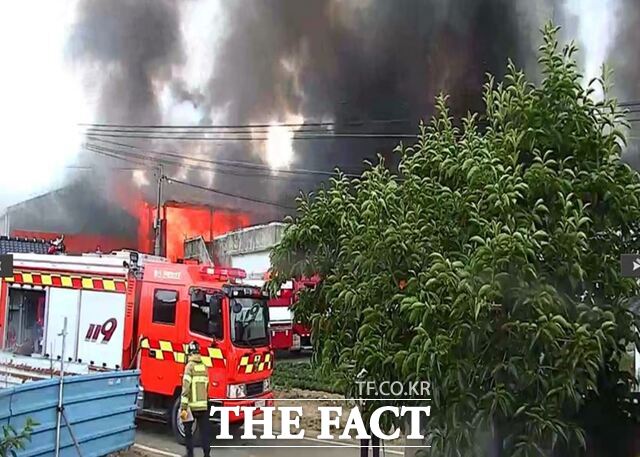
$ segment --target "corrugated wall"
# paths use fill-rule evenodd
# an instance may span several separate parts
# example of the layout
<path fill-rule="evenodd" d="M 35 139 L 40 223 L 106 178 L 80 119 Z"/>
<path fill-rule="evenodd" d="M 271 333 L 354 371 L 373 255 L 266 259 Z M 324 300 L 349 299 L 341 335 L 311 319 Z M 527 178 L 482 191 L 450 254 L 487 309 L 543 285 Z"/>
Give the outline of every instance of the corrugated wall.
<path fill-rule="evenodd" d="M 136 400 L 139 389 L 139 371 L 119 371 L 96 374 L 74 376 L 64 379 L 63 403 L 66 416 L 69 421 L 71 430 L 80 446 L 83 457 L 102 456 L 130 447 L 134 443 L 135 429 Z M 25 450 L 18 451 L 17 456 L 55 456 L 57 406 L 59 389 L 59 379 L 54 379 L 31 382 L 17 387 L 0 390 L 0 426 L 9 424 L 17 430 L 21 430 L 27 418 L 35 420 L 38 424 Z M 69 429 L 62 420 L 60 456 L 78 456 Z"/>

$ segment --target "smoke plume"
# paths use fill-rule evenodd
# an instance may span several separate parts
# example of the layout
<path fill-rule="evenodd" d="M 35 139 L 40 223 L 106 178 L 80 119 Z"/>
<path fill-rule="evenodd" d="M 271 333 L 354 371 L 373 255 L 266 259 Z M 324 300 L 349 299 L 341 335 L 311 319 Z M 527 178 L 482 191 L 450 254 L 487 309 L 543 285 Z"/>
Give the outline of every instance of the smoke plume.
<path fill-rule="evenodd" d="M 535 77 L 536 50 L 540 41 L 539 27 L 549 19 L 567 27 L 569 37 L 583 30 L 588 52 L 601 37 L 589 31 L 583 16 L 591 14 L 587 7 L 569 8 L 571 0 L 565 2 L 518 0 L 266 0 L 173 2 L 166 0 L 79 0 L 76 21 L 68 42 L 68 58 L 83 76 L 90 99 L 95 99 L 94 122 L 114 124 L 189 124 L 194 125 L 332 121 L 336 133 L 416 133 L 418 122 L 431 116 L 435 94 L 449 93 L 452 113 L 457 116 L 482 108 L 481 91 L 487 72 L 502 77 L 508 57 Z M 389 153 L 399 140 L 392 138 L 351 138 L 290 140 L 285 132 L 278 132 L 276 141 L 223 141 L 119 140 L 152 151 L 167 151 L 191 157 L 277 163 L 278 148 L 294 145 L 291 167 L 330 170 L 337 165 L 349 172 L 361 170 L 363 159 Z M 164 172 L 185 181 L 246 196 L 292 204 L 292 195 L 317 185 L 321 177 L 282 175 L 268 177 L 254 171 L 215 166 L 199 168 L 167 165 Z M 280 217 L 282 209 L 169 184 L 164 198 L 239 207 L 262 215 L 256 219 Z M 148 201 L 154 201 L 155 181 L 151 174 L 113 173 L 112 180 L 119 188 L 138 185 Z M 617 41 L 631 43 L 638 12 L 632 0 L 618 0 L 634 10 Z M 122 161 L 87 153 L 84 160 L 105 167 L 123 165 Z M 624 80 L 638 81 L 632 61 L 622 71 Z"/>
<path fill-rule="evenodd" d="M 79 3 L 77 22 L 70 37 L 69 53 L 72 60 L 81 63 L 93 81 L 98 81 L 99 98 L 95 121 L 106 123 L 162 123 L 162 115 L 159 101 L 160 89 L 166 84 L 174 84 L 174 69 L 185 61 L 180 29 L 180 16 L 177 2 L 166 0 L 121 0 L 114 2 L 99 0 L 84 0 Z"/>
<path fill-rule="evenodd" d="M 228 119 L 232 122 L 278 118 L 287 112 L 300 113 L 312 119 L 330 118 L 342 123 L 354 119 L 384 119 L 407 118 L 414 122 L 428 114 L 434 97 L 439 91 L 451 92 L 453 105 L 464 111 L 480 104 L 479 93 L 487 71 L 501 75 L 508 57 L 523 65 L 534 56 L 535 43 L 530 41 L 532 28 L 539 25 L 538 21 L 530 22 L 530 16 L 536 13 L 529 2 L 505 0 L 456 1 L 422 0 L 322 1 L 264 0 L 251 2 L 236 2 L 229 4 L 228 19 L 229 29 L 218 54 L 208 93 L 211 107 L 225 106 Z"/>
<path fill-rule="evenodd" d="M 299 115 L 311 122 L 336 121 L 336 131 L 392 133 L 416 132 L 419 120 L 427 118 L 432 111 L 434 97 L 441 92 L 450 93 L 453 114 L 459 115 L 481 107 L 481 87 L 488 71 L 501 77 L 508 57 L 523 67 L 532 67 L 539 38 L 538 28 L 552 13 L 546 2 L 499 0 L 448 1 L 436 0 L 364 1 L 332 0 L 324 1 L 263 0 L 227 3 L 226 15 L 228 27 L 217 52 L 210 81 L 206 89 L 208 111 L 222 110 L 229 123 L 260 123 L 287 120 L 286 115 Z M 312 168 L 330 168 L 337 164 L 350 169 L 359 168 L 363 158 L 374 158 L 376 153 L 391 151 L 397 139 L 356 140 L 336 141 L 295 141 L 296 164 Z"/>

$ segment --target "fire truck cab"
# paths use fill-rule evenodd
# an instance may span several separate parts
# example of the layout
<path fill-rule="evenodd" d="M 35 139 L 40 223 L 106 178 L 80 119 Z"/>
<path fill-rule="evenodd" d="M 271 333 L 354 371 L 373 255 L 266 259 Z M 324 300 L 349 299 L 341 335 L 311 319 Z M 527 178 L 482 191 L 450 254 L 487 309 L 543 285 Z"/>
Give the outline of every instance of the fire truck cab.
<path fill-rule="evenodd" d="M 184 430 L 178 418 L 182 376 L 187 359 L 186 346 L 192 340 L 199 341 L 203 363 L 209 367 L 209 397 L 211 403 L 227 406 L 267 406 L 273 403 L 270 382 L 274 362 L 270 344 L 268 299 L 259 288 L 242 284 L 244 270 L 189 263 L 170 263 L 166 259 L 125 251 L 115 253 L 81 255 L 14 254 L 13 276 L 0 280 L 0 345 L 3 349 L 0 364 L 18 383 L 30 378 L 26 367 L 31 366 L 34 373 L 43 373 L 43 367 L 53 367 L 61 358 L 66 362 L 65 371 L 82 373 L 90 371 L 138 367 L 141 371 L 141 390 L 138 401 L 138 414 L 168 420 L 179 442 L 184 438 Z M 60 333 L 66 321 L 66 341 L 63 349 Z M 240 425 L 243 417 L 231 415 L 231 424 Z"/>
<path fill-rule="evenodd" d="M 181 440 L 185 434 L 179 419 L 179 398 L 182 375 L 186 361 L 186 344 L 193 339 L 199 343 L 203 362 L 209 367 L 210 386 L 209 395 L 211 404 L 227 406 L 269 406 L 273 404 L 270 382 L 274 361 L 270 346 L 268 326 L 269 314 L 265 294 L 258 288 L 241 284 L 237 281 L 245 277 L 244 270 L 189 264 L 152 263 L 145 266 L 142 278 L 138 285 L 139 309 L 133 314 L 138 316 L 139 360 L 144 391 L 141 403 L 142 413 L 168 415 L 177 438 Z M 231 423 L 239 425 L 244 417 L 231 415 Z"/>

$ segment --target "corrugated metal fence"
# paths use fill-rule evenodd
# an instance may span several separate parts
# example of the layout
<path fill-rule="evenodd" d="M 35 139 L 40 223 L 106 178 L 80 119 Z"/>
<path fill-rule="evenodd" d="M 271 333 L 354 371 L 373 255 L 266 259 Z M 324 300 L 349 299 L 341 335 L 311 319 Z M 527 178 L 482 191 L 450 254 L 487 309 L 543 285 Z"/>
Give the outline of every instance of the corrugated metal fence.
<path fill-rule="evenodd" d="M 101 456 L 130 447 L 134 443 L 135 429 L 136 400 L 139 389 L 139 371 L 120 371 L 67 377 L 64 381 L 63 396 L 64 411 L 72 432 L 79 445 L 82 457 Z M 59 379 L 54 379 L 30 382 L 20 386 L 0 390 L 0 426 L 10 424 L 17 430 L 22 429 L 27 418 L 31 418 L 38 423 L 25 450 L 17 452 L 19 456 L 55 456 L 57 409 L 59 389 Z M 60 444 L 60 456 L 78 456 L 67 424 L 62 420 Z"/>

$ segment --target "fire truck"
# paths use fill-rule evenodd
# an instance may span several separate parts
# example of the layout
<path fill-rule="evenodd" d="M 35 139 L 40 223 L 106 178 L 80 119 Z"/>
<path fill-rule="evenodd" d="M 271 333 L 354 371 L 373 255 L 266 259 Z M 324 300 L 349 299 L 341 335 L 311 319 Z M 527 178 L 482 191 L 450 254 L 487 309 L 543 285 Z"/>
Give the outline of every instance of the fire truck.
<path fill-rule="evenodd" d="M 217 237 L 210 241 L 205 241 L 201 236 L 185 240 L 184 251 L 187 257 L 197 259 L 205 263 L 215 261 L 242 269 L 248 273 L 246 282 L 259 287 L 263 286 L 269 275 L 271 250 L 279 241 L 287 225 L 279 222 L 242 228 Z M 272 349 L 297 352 L 303 349 L 311 349 L 310 329 L 296 320 L 292 309 L 299 291 L 306 287 L 314 287 L 317 282 L 316 278 L 291 280 L 283 285 L 276 296 L 268 300 Z"/>
<path fill-rule="evenodd" d="M 311 328 L 294 319 L 293 309 L 299 292 L 303 289 L 309 287 L 315 287 L 317 283 L 317 278 L 310 279 L 292 280 L 285 283 L 278 292 L 276 297 L 272 297 L 268 302 L 270 314 L 270 325 L 272 345 L 273 349 L 286 350 L 297 352 L 303 349 L 311 349 Z"/>
<path fill-rule="evenodd" d="M 141 371 L 141 390 L 138 403 L 139 415 L 169 421 L 179 442 L 184 439 L 184 430 L 178 417 L 182 372 L 187 361 L 186 344 L 193 340 L 199 341 L 203 363 L 210 368 L 210 403 L 226 406 L 268 406 L 273 404 L 270 380 L 274 365 L 274 357 L 270 347 L 269 314 L 266 295 L 258 287 L 242 284 L 241 280 L 246 276 L 244 270 L 192 263 L 172 263 L 163 258 L 125 251 L 110 254 L 58 255 L 22 253 L 13 254 L 13 276 L 0 280 L 0 345 L 9 358 L 4 360 L 5 369 L 24 375 L 26 365 L 40 371 L 49 362 L 64 360 L 69 371 L 78 366 L 86 371 L 137 368 Z M 231 415 L 231 423 L 237 427 L 242 423 L 242 415 Z"/>

